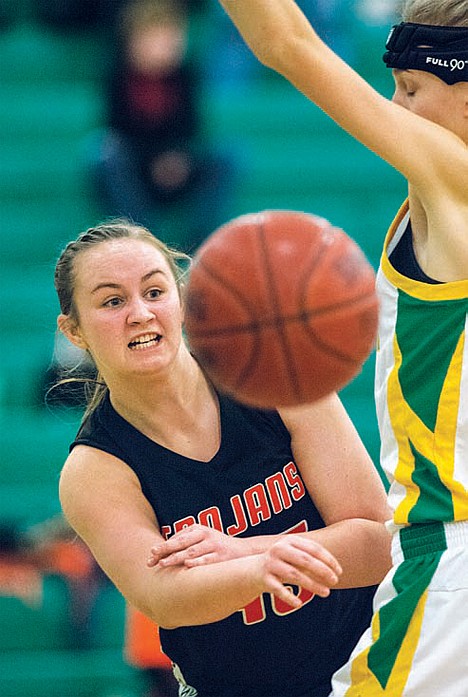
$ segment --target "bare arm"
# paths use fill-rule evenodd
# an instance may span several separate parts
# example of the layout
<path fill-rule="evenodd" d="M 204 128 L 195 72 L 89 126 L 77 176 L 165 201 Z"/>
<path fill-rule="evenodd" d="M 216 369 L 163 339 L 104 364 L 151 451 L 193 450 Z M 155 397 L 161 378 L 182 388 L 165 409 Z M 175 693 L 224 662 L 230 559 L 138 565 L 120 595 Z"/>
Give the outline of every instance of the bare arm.
<path fill-rule="evenodd" d="M 341 521 L 321 529 L 306 533 L 296 533 L 301 537 L 318 543 L 317 554 L 321 548 L 331 550 L 345 572 L 336 587 L 361 587 L 379 583 L 390 567 L 390 556 L 389 552 L 390 538 L 385 526 L 380 522 L 366 519 L 354 518 Z M 184 565 L 191 568 L 263 553 L 287 535 L 276 535 L 236 538 L 205 526 L 195 524 L 179 532 L 168 540 L 159 542 L 152 546 L 150 555 L 147 562 L 149 567 L 166 567 Z"/>
<path fill-rule="evenodd" d="M 219 0 L 247 42 L 262 63 L 280 73 L 354 137 L 391 164 L 419 189 L 442 197 L 441 187 L 457 190 L 460 200 L 465 200 L 468 183 L 468 164 L 465 146 L 455 135 L 435 124 L 412 113 L 381 96 L 349 66 L 324 44 L 293 0 Z M 460 176 L 465 184 L 459 183 Z"/>
<path fill-rule="evenodd" d="M 370 585 L 380 582 L 391 566 L 390 549 L 390 537 L 384 523 L 392 518 L 383 484 L 352 422 L 337 395 L 333 394 L 314 404 L 282 411 L 281 415 L 292 436 L 292 446 L 296 463 L 307 488 L 327 527 L 309 534 L 311 538 L 322 544 L 338 559 L 343 570 L 338 587 L 355 587 Z"/>
<path fill-rule="evenodd" d="M 332 556 L 319 545 L 296 536 L 289 540 L 281 540 L 266 552 L 194 569 L 183 566 L 151 569 L 146 564 L 150 548 L 162 539 L 153 510 L 143 495 L 137 478 L 127 465 L 115 457 L 86 446 L 79 446 L 73 450 L 63 469 L 60 482 L 60 497 L 64 513 L 73 528 L 89 547 L 101 567 L 129 602 L 161 626 L 167 628 L 213 622 L 224 618 L 241 609 L 263 592 L 270 592 L 294 606 L 301 604 L 285 584 L 298 584 L 319 595 L 328 596 L 330 587 L 336 584 L 341 569 Z"/>

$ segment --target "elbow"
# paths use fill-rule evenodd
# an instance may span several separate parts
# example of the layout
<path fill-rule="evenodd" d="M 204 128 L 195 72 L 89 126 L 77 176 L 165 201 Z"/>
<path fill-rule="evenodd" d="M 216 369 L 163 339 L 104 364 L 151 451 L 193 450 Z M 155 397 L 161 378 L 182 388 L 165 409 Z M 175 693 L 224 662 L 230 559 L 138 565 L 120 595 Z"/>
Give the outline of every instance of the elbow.
<path fill-rule="evenodd" d="M 176 612 L 171 607 L 161 608 L 156 608 L 150 604 L 138 604 L 138 610 L 152 621 L 156 625 L 160 628 L 169 630 L 172 629 L 177 629 L 185 624 L 177 621 Z"/>
<path fill-rule="evenodd" d="M 355 517 L 358 518 L 381 524 L 385 524 L 393 518 L 393 513 L 388 503 L 387 495 L 383 486 L 374 492 L 374 493 L 366 504 L 362 504 L 355 509 Z"/>
<path fill-rule="evenodd" d="M 149 594 L 142 597 L 134 597 L 130 599 L 131 604 L 158 626 L 164 629 L 175 629 L 185 624 L 180 619 L 180 607 L 178 612 L 177 604 L 174 597 L 169 594 L 158 594 L 153 591 Z"/>
<path fill-rule="evenodd" d="M 165 618 L 161 618 L 160 622 L 156 622 L 156 623 L 159 627 L 165 630 L 171 630 L 179 628 L 184 626 L 188 626 L 187 624 L 179 623 L 175 622 L 169 617 Z"/>
<path fill-rule="evenodd" d="M 160 628 L 170 630 L 188 626 L 204 624 L 214 619 L 209 619 L 195 611 L 194 604 L 185 602 L 169 594 L 164 597 L 160 597 L 156 600 L 152 597 L 133 604 L 145 615 Z"/>
<path fill-rule="evenodd" d="M 337 587 L 341 588 L 374 586 L 382 582 L 392 566 L 391 545 L 391 535 L 384 524 L 375 520 L 361 519 L 355 519 L 354 524 L 353 538 L 356 542 L 351 562 L 349 556 L 349 549 L 345 552 L 343 568 L 350 568 L 351 572 L 344 573 Z"/>
<path fill-rule="evenodd" d="M 298 66 L 308 63 L 318 70 L 322 59 L 318 49 L 320 45 L 312 42 L 310 35 L 292 32 L 286 36 L 284 29 L 279 26 L 276 30 L 272 30 L 257 43 L 254 51 L 256 56 L 261 63 L 284 77 L 293 84 L 296 84 L 298 73 Z"/>
<path fill-rule="evenodd" d="M 382 504 L 379 509 L 376 513 L 374 520 L 379 523 L 385 524 L 393 518 L 393 512 L 388 504 L 386 499 Z"/>
<path fill-rule="evenodd" d="M 364 538 L 364 549 L 371 552 L 369 557 L 370 567 L 374 567 L 374 571 L 373 578 L 370 579 L 371 583 L 380 583 L 392 565 L 391 548 L 392 540 L 392 536 L 386 525 L 388 517 L 384 520 L 372 520 L 370 526 L 368 521 L 361 521 Z"/>
<path fill-rule="evenodd" d="M 281 52 L 279 44 L 278 46 L 279 37 L 275 38 L 269 35 L 255 45 L 252 50 L 253 50 L 258 60 L 266 67 L 280 72 L 281 58 Z"/>
<path fill-rule="evenodd" d="M 279 28 L 270 28 L 263 33 L 258 33 L 252 37 L 244 36 L 246 42 L 253 53 L 256 57 L 264 66 L 282 74 L 285 65 L 285 61 L 288 59 L 289 41 L 285 41 L 284 29 Z"/>

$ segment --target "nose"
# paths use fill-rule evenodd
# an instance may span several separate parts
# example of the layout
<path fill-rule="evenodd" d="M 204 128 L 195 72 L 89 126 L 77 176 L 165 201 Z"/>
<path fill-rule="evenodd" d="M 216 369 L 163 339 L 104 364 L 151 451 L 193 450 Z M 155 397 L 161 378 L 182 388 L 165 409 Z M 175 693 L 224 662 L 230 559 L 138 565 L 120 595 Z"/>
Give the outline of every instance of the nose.
<path fill-rule="evenodd" d="M 404 108 L 408 108 L 407 99 L 407 93 L 404 87 L 397 82 L 394 87 L 393 95 L 392 96 L 391 101 L 396 104 Z"/>
<path fill-rule="evenodd" d="M 400 91 L 396 88 L 393 93 L 391 100 L 394 103 L 404 107 L 404 105 L 403 101 L 401 97 Z"/>
<path fill-rule="evenodd" d="M 149 321 L 155 317 L 154 312 L 149 307 L 146 301 L 142 298 L 136 298 L 131 301 L 128 310 L 128 316 L 127 321 L 131 324 L 143 324 Z"/>

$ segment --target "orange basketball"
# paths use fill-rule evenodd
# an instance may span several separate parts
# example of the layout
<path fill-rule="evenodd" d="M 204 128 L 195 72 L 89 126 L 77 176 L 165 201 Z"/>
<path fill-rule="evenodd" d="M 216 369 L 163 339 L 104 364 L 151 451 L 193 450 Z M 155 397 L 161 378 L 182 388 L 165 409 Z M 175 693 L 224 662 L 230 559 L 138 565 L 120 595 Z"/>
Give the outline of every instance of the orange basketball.
<path fill-rule="evenodd" d="M 200 248 L 194 259 L 188 283 L 185 328 L 191 349 L 217 388 L 243 402 L 254 406 L 269 408 L 312 402 L 340 389 L 359 373 L 375 342 L 378 316 L 378 302 L 375 291 L 375 274 L 359 246 L 340 229 L 334 227 L 327 221 L 314 215 L 292 211 L 270 210 L 238 217 L 217 229 Z"/>

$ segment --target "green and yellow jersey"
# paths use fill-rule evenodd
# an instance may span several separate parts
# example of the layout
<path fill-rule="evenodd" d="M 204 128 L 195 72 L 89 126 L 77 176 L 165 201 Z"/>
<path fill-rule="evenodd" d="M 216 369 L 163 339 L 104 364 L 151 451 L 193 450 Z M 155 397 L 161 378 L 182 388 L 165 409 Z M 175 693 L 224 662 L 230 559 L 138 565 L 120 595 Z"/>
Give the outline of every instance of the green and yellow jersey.
<path fill-rule="evenodd" d="M 466 339 L 468 312 L 468 280 L 444 283 L 428 283 L 411 279 L 398 272 L 389 260 L 391 252 L 403 234 L 409 222 L 408 202 L 404 202 L 387 235 L 377 279 L 381 305 L 376 366 L 376 401 L 381 441 L 381 464 L 390 482 L 389 501 L 394 511 L 394 523 L 398 525 L 439 521 L 444 522 L 468 520 L 468 347 Z"/>

